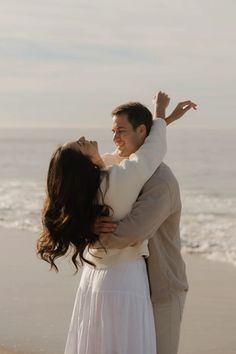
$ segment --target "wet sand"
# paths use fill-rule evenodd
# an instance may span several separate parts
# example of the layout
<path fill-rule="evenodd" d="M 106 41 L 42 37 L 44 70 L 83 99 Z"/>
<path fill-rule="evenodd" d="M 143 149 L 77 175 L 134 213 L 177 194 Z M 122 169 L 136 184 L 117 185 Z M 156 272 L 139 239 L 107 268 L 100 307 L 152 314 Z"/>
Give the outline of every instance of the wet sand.
<path fill-rule="evenodd" d="M 79 274 L 73 277 L 73 268 L 69 266 L 67 261 L 61 263 L 61 272 L 57 274 L 48 271 L 49 267 L 46 263 L 39 260 L 35 255 L 35 243 L 37 236 L 33 233 L 11 229 L 0 228 L 0 277 L 1 281 L 0 304 L 0 354 L 9 354 L 13 353 L 26 354 L 63 354 L 74 299 L 79 280 Z M 208 261 L 198 256 L 185 255 L 187 266 L 190 289 L 187 299 L 183 321 L 179 354 L 236 354 L 236 267 L 226 264 Z"/>

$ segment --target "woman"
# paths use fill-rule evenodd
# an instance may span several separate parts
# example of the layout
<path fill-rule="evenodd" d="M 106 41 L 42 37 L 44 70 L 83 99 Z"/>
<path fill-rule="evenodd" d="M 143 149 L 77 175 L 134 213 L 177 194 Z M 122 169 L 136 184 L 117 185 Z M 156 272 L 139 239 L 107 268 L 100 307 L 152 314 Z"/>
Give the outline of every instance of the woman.
<path fill-rule="evenodd" d="M 93 248 L 99 244 L 98 236 L 93 233 L 93 226 L 97 217 L 112 212 L 116 219 L 122 218 L 129 212 L 143 185 L 151 176 L 161 162 L 166 152 L 166 124 L 164 120 L 156 119 L 150 133 L 138 151 L 118 166 L 113 166 L 106 170 L 102 169 L 103 165 L 95 144 L 86 141 L 71 142 L 59 147 L 54 154 L 50 162 L 47 181 L 47 195 L 44 206 L 43 217 L 43 232 L 38 244 L 38 251 L 41 257 L 50 263 L 53 268 L 58 269 L 54 261 L 67 253 L 69 249 L 73 249 L 72 260 L 77 269 L 77 255 L 84 264 L 83 271 L 76 299 L 65 351 L 66 354 L 110 354 L 114 353 L 125 354 L 156 354 L 155 331 L 145 263 L 143 256 L 148 254 L 146 244 L 136 245 L 123 250 L 104 250 L 100 244 L 102 254 L 93 256 Z M 125 177 L 132 173 L 132 183 Z M 98 265 L 105 260 L 107 267 Z M 119 193 L 114 194 L 114 190 L 118 189 Z M 87 248 L 89 255 L 84 255 Z"/>

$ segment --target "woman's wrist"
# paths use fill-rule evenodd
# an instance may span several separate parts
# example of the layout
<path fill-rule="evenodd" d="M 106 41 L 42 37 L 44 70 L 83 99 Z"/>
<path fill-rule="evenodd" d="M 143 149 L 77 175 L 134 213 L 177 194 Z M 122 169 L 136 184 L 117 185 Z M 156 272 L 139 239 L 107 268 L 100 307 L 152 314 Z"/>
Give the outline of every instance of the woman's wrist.
<path fill-rule="evenodd" d="M 165 118 L 165 120 L 167 125 L 168 125 L 175 121 L 177 119 L 175 118 L 171 115 Z"/>
<path fill-rule="evenodd" d="M 98 156 L 91 157 L 92 162 L 100 167 L 105 167 L 105 164 L 101 156 L 100 155 L 96 155 Z"/>
<path fill-rule="evenodd" d="M 160 118 L 165 119 L 166 108 L 162 107 L 157 107 L 155 114 L 155 118 Z"/>

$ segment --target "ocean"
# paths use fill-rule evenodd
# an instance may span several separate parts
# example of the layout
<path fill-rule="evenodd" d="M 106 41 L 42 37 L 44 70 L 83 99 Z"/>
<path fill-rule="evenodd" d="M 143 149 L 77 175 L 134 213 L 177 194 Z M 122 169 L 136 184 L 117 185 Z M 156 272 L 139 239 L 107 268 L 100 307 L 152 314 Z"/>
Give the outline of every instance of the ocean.
<path fill-rule="evenodd" d="M 168 151 L 165 161 L 172 169 L 180 184 L 183 208 L 181 224 L 181 232 L 183 252 L 201 254 L 209 259 L 227 262 L 236 265 L 236 172 L 235 153 L 236 131 L 228 129 L 214 129 L 186 128 L 180 129 L 177 125 L 168 127 Z M 98 141 L 101 153 L 114 150 L 110 128 L 56 129 L 21 129 L 1 129 L 0 134 L 0 225 L 9 228 L 25 229 L 38 232 L 40 228 L 40 215 L 45 193 L 45 182 L 49 160 L 52 153 L 61 142 L 77 139 L 82 135 Z"/>

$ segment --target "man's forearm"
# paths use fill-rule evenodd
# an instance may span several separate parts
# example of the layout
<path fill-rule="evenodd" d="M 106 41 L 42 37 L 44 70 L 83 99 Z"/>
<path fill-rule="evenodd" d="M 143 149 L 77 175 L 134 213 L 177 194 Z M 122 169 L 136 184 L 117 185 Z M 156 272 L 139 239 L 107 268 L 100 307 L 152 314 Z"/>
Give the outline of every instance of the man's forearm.
<path fill-rule="evenodd" d="M 163 181 L 159 181 L 150 187 L 149 187 L 147 191 L 143 192 L 135 203 L 130 213 L 122 220 L 118 222 L 118 226 L 114 233 L 110 234 L 103 234 L 100 239 L 103 245 L 107 248 L 124 248 L 132 245 L 138 242 L 141 242 L 152 237 L 154 233 L 166 219 L 170 215 L 171 211 L 170 212 L 171 199 L 170 192 L 167 184 Z"/>

